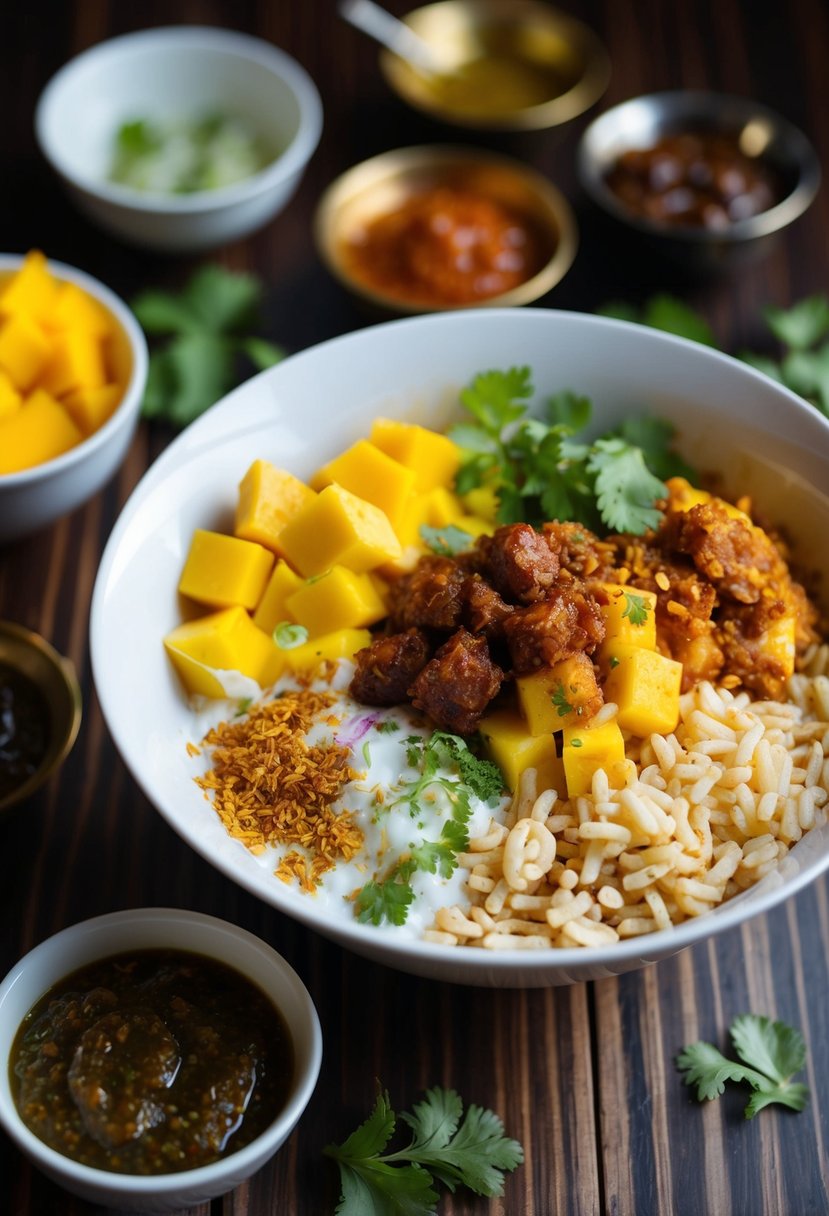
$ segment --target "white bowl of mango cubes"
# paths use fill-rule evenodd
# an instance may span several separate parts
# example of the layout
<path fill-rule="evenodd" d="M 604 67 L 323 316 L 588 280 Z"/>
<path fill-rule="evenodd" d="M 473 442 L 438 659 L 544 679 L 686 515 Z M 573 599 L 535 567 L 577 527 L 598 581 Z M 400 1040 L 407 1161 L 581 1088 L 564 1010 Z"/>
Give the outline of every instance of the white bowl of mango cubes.
<path fill-rule="evenodd" d="M 249 381 L 187 429 L 144 476 L 113 530 L 99 570 L 91 611 L 91 654 L 97 690 L 108 727 L 135 780 L 176 831 L 210 863 L 266 902 L 360 955 L 411 973 L 445 981 L 505 987 L 558 985 L 617 974 L 646 965 L 767 911 L 829 867 L 829 827 L 816 825 L 762 881 L 709 913 L 645 936 L 587 948 L 490 951 L 403 937 L 393 928 L 358 923 L 348 905 L 338 911 L 286 884 L 227 833 L 193 777 L 187 743 L 199 743 L 197 718 L 162 641 L 184 623 L 177 589 L 197 530 L 232 535 L 242 480 L 256 461 L 266 461 L 303 481 L 369 433 L 375 419 L 403 420 L 440 430 L 459 417 L 458 393 L 479 371 L 525 365 L 531 368 L 539 402 L 565 387 L 592 398 L 596 434 L 631 414 L 651 413 L 674 423 L 679 450 L 693 465 L 721 475 L 726 493 L 752 496 L 764 514 L 793 537 L 794 553 L 828 582 L 829 548 L 813 546 L 812 537 L 829 534 L 829 425 L 811 406 L 751 368 L 705 347 L 645 328 L 602 318 L 544 310 L 465 312 L 390 322 L 313 347 Z M 334 510 L 294 538 L 301 566 L 301 547 L 319 545 L 338 519 Z M 257 645 L 263 683 L 274 652 L 262 629 Z M 215 555 L 207 547 L 207 563 L 196 560 L 189 573 L 198 580 L 207 576 Z M 246 636 L 254 636 L 256 609 L 240 609 Z M 234 576 L 263 584 L 263 571 L 241 567 Z"/>
<path fill-rule="evenodd" d="M 11 541 L 47 525 L 75 509 L 100 490 L 122 463 L 137 426 L 147 373 L 148 355 L 144 334 L 130 310 L 112 291 L 86 273 L 32 251 L 26 257 L 0 254 L 0 542 Z"/>

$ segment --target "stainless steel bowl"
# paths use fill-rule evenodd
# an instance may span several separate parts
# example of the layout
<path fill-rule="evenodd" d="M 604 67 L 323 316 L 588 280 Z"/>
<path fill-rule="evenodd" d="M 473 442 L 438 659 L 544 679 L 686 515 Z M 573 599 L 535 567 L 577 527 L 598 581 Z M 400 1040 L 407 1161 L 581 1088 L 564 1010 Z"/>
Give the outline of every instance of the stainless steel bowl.
<path fill-rule="evenodd" d="M 578 171 L 582 187 L 595 204 L 615 221 L 639 235 L 650 249 L 689 269 L 707 272 L 724 270 L 767 254 L 778 234 L 807 210 L 820 184 L 820 166 L 815 151 L 804 134 L 776 112 L 748 99 L 702 91 L 671 91 L 632 99 L 608 110 L 593 121 L 583 135 L 578 148 Z M 648 149 L 664 136 L 691 130 L 715 132 L 737 137 L 741 151 L 771 169 L 781 183 L 782 196 L 776 204 L 752 217 L 738 220 L 719 230 L 665 224 L 644 218 L 629 210 L 607 185 L 606 176 L 621 154 L 632 149 Z"/>

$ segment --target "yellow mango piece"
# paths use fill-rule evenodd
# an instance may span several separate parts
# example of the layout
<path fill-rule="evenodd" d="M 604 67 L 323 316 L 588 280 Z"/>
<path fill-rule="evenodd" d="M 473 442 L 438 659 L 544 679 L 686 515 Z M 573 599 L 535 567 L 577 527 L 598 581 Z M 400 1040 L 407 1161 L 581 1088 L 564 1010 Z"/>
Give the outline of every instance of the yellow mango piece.
<path fill-rule="evenodd" d="M 178 587 L 180 593 L 200 603 L 215 607 L 238 605 L 251 610 L 256 608 L 264 592 L 274 561 L 273 553 L 263 547 L 254 543 L 207 530 L 197 529 L 194 534 Z"/>
<path fill-rule="evenodd" d="M 54 459 L 78 444 L 85 437 L 62 405 L 40 388 L 23 401 L 21 407 L 0 419 L 0 474 L 13 473 Z"/>
<path fill-rule="evenodd" d="M 488 535 L 492 535 L 496 529 L 496 524 L 488 520 L 478 516 L 467 514 L 461 514 L 455 522 L 455 526 L 468 533 L 474 538 L 484 534 Z"/>
<path fill-rule="evenodd" d="M 568 796 L 573 798 L 590 793 L 594 773 L 600 768 L 604 769 L 612 781 L 625 759 L 624 741 L 618 721 L 614 719 L 597 726 L 588 725 L 565 727 L 562 740 L 562 756 Z"/>
<path fill-rule="evenodd" d="M 371 632 L 367 629 L 340 629 L 308 641 L 296 647 L 282 652 L 288 668 L 295 673 L 309 674 L 325 663 L 352 658 L 357 651 L 369 645 L 371 641 Z"/>
<path fill-rule="evenodd" d="M 283 559 L 278 559 L 253 616 L 254 623 L 271 637 L 276 626 L 282 621 L 294 619 L 287 606 L 287 598 L 304 585 L 303 580 Z"/>
<path fill-rule="evenodd" d="M 524 769 L 533 768 L 537 770 L 537 790 L 555 789 L 563 796 L 564 790 L 564 773 L 562 761 L 556 754 L 556 743 L 552 734 L 529 735 L 525 721 L 517 711 L 505 709 L 492 712 L 480 720 L 479 729 L 489 756 L 500 768 L 509 791 L 514 793 Z"/>
<path fill-rule="evenodd" d="M 601 704 L 602 698 L 591 660 L 580 652 L 549 667 L 515 678 L 519 705 L 525 721 L 525 729 L 534 736 L 561 730 L 573 724 L 580 718 L 592 715 Z"/>
<path fill-rule="evenodd" d="M 655 651 L 650 651 L 637 646 L 616 642 L 609 650 L 608 661 L 609 669 L 604 686 L 605 699 L 618 705 L 617 720 L 621 728 L 641 737 L 646 737 L 654 733 L 669 734 L 676 728 L 679 718 L 679 701 L 683 665 Z"/>
<path fill-rule="evenodd" d="M 22 394 L 17 390 L 8 374 L 0 370 L 0 419 L 19 409 L 23 400 Z"/>
<path fill-rule="evenodd" d="M 99 429 L 113 413 L 123 396 L 123 390 L 120 385 L 108 384 L 98 388 L 79 388 L 67 394 L 62 399 L 62 403 L 82 431 L 88 435 Z"/>
<path fill-rule="evenodd" d="M 763 633 L 759 641 L 759 650 L 762 655 L 772 660 L 780 666 L 782 678 L 787 678 L 794 673 L 796 650 L 796 618 L 792 615 L 784 615 L 773 622 Z"/>
<path fill-rule="evenodd" d="M 95 299 L 73 282 L 64 282 L 57 285 L 52 307 L 43 318 L 44 325 L 51 330 L 59 330 L 74 329 L 86 331 L 102 339 L 113 332 L 114 322 L 110 313 Z"/>
<path fill-rule="evenodd" d="M 47 365 L 51 356 L 51 343 L 38 323 L 25 312 L 11 314 L 0 327 L 0 368 L 7 373 L 16 387 L 25 393 L 33 387 Z"/>
<path fill-rule="evenodd" d="M 53 336 L 50 357 L 40 376 L 39 384 L 55 396 L 63 396 L 78 389 L 100 389 L 106 384 L 107 376 L 100 337 L 83 329 L 72 328 Z"/>
<path fill-rule="evenodd" d="M 58 285 L 48 268 L 47 260 L 41 251 L 33 250 L 27 254 L 20 269 L 13 274 L 0 289 L 0 315 L 5 316 L 24 314 L 37 321 L 46 322 L 52 314 L 56 301 Z"/>
<path fill-rule="evenodd" d="M 323 489 L 310 505 L 284 528 L 280 535 L 280 543 L 284 557 L 306 578 L 319 574 L 334 565 L 343 565 L 357 573 L 362 573 L 400 556 L 401 546 L 386 515 L 379 508 L 333 483 Z"/>
<path fill-rule="evenodd" d="M 370 435 L 371 442 L 382 451 L 415 472 L 415 487 L 419 490 L 428 490 L 438 486 L 448 486 L 452 484 L 460 462 L 460 453 L 458 447 L 444 435 L 415 424 L 378 417 L 373 424 Z"/>
<path fill-rule="evenodd" d="M 317 493 L 296 477 L 264 460 L 255 460 L 240 483 L 234 530 L 236 536 L 242 539 L 256 542 L 278 554 L 282 553 L 279 537 L 286 524 L 293 520 L 314 501 Z"/>
<path fill-rule="evenodd" d="M 293 619 L 306 627 L 311 639 L 345 628 L 360 628 L 377 622 L 386 615 L 386 606 L 368 574 L 357 574 L 341 565 L 336 565 L 323 574 L 307 582 L 287 597 L 286 604 Z"/>
<path fill-rule="evenodd" d="M 612 642 L 628 643 L 652 650 L 656 650 L 656 627 L 655 610 L 657 599 L 656 594 L 650 591 L 619 584 L 605 583 L 603 589 L 608 598 L 608 604 L 599 604 L 606 629 L 606 635 L 603 650 Z"/>
<path fill-rule="evenodd" d="M 313 489 L 322 490 L 328 485 L 335 483 L 379 507 L 395 527 L 415 486 L 415 473 L 368 441 L 361 439 L 316 472 L 309 481 Z"/>
<path fill-rule="evenodd" d="M 173 630 L 164 638 L 164 645 L 188 691 L 211 697 L 223 697 L 227 695 L 220 679 L 212 672 L 237 672 L 254 680 L 263 689 L 273 684 L 285 668 L 284 653 L 256 626 L 243 608 L 235 606 L 184 623 Z"/>
<path fill-rule="evenodd" d="M 705 504 L 712 501 L 718 501 L 724 507 L 727 514 L 732 518 L 739 519 L 750 524 L 750 517 L 737 507 L 723 499 L 719 498 L 704 490 L 692 486 L 684 477 L 672 477 L 666 483 L 669 490 L 669 506 L 676 511 L 689 511 L 695 506 Z"/>
<path fill-rule="evenodd" d="M 466 510 L 471 514 L 486 520 L 494 525 L 496 521 L 499 502 L 497 491 L 493 485 L 484 485 L 473 489 L 462 496 L 462 501 Z"/>

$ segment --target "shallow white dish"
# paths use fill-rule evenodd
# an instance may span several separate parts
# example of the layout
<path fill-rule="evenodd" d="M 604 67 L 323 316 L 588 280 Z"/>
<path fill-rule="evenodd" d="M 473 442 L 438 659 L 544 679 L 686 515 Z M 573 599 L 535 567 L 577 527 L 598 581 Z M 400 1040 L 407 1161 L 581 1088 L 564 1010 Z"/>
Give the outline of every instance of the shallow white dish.
<path fill-rule="evenodd" d="M 219 28 L 184 26 L 139 31 L 93 46 L 62 67 L 45 88 L 36 107 L 35 130 L 43 154 L 63 180 L 77 207 L 104 228 L 138 245 L 174 252 L 204 250 L 255 231 L 279 212 L 289 201 L 320 138 L 323 110 L 316 87 L 304 69 L 286 53 L 262 40 Z M 187 194 L 159 194 L 140 191 L 107 180 L 115 135 L 122 123 L 139 119 L 169 119 L 217 112 L 244 118 L 265 143 L 280 151 L 276 158 L 254 175 L 229 186 Z"/>
<path fill-rule="evenodd" d="M 172 1212 L 201 1203 L 235 1188 L 265 1164 L 290 1135 L 313 1093 L 321 1066 L 322 1042 L 318 1016 L 305 986 L 287 962 L 253 934 L 227 922 L 195 912 L 169 908 L 143 908 L 109 914 L 70 926 L 37 946 L 14 966 L 0 986 L 0 1124 L 40 1170 L 58 1184 L 89 1201 L 132 1211 Z M 10 1088 L 7 1063 L 16 1033 L 24 1016 L 46 991 L 72 972 L 113 954 L 143 949 L 176 949 L 205 955 L 239 971 L 258 986 L 282 1013 L 294 1044 L 295 1078 L 284 1107 L 275 1121 L 249 1145 L 209 1165 L 175 1174 L 140 1176 L 115 1173 L 79 1164 L 48 1146 L 30 1131 L 18 1114 Z"/>
<path fill-rule="evenodd" d="M 113 475 L 124 459 L 138 424 L 148 369 L 148 351 L 144 333 L 127 305 L 102 283 L 81 271 L 49 258 L 49 269 L 56 279 L 74 283 L 103 306 L 116 322 L 118 348 L 115 356 L 124 373 L 125 387 L 121 401 L 104 424 L 75 447 L 54 459 L 14 473 L 0 475 L 0 543 L 15 539 L 53 522 L 72 511 L 95 494 Z M 18 270 L 24 260 L 21 255 L 3 254 L 0 258 L 0 278 Z"/>
<path fill-rule="evenodd" d="M 546 986 L 608 976 L 641 966 L 767 910 L 829 867 L 829 828 L 815 829 L 797 846 L 778 872 L 715 912 L 670 931 L 600 949 L 493 953 L 399 940 L 392 931 L 324 915 L 313 899 L 287 888 L 228 835 L 192 780 L 184 745 L 195 735 L 194 722 L 160 640 L 180 620 L 176 586 L 194 527 L 229 527 L 239 481 L 253 458 L 265 458 L 304 477 L 358 437 L 367 435 L 372 418 L 381 414 L 443 427 L 457 410 L 457 392 L 480 370 L 529 364 L 540 398 L 565 387 L 593 397 L 595 427 L 605 429 L 626 414 L 648 412 L 674 421 L 685 457 L 704 468 L 719 470 L 736 493 L 751 493 L 769 516 L 803 541 L 805 557 L 829 579 L 829 545 L 816 551 L 812 538 L 829 535 L 829 424 L 812 407 L 747 366 L 702 346 L 623 322 L 544 309 L 470 311 L 391 322 L 326 342 L 249 381 L 184 432 L 145 475 L 113 530 L 100 567 L 92 603 L 91 650 L 95 681 L 106 722 L 132 774 L 172 826 L 211 863 L 262 899 L 354 951 L 400 969 L 437 979 L 483 985 Z"/>

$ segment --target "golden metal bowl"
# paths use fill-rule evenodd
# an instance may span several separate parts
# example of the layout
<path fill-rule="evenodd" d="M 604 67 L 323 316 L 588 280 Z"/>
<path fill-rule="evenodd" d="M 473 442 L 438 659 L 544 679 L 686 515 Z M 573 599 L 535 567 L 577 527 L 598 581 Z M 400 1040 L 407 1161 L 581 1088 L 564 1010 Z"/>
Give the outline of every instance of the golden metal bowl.
<path fill-rule="evenodd" d="M 24 781 L 0 796 L 0 813 L 29 797 L 54 774 L 70 752 L 78 733 L 81 719 L 81 692 L 72 662 L 60 655 L 42 636 L 16 624 L 0 620 L 0 664 L 26 677 L 39 691 L 48 710 L 45 752 L 36 770 Z"/>
<path fill-rule="evenodd" d="M 442 146 L 425 146 L 390 151 L 356 165 L 333 182 L 321 198 L 315 217 L 315 237 L 319 253 L 330 272 L 347 288 L 382 312 L 404 315 L 450 310 L 454 308 L 519 306 L 536 301 L 561 281 L 574 260 L 578 243 L 576 221 L 567 200 L 546 178 L 513 159 L 469 148 Z M 544 261 L 536 273 L 509 291 L 461 304 L 426 304 L 377 290 L 360 279 L 353 270 L 347 252 L 349 239 L 373 220 L 395 210 L 416 193 L 443 185 L 476 193 L 525 217 L 543 242 Z"/>
<path fill-rule="evenodd" d="M 443 0 L 409 12 L 402 20 L 433 50 L 442 70 L 433 74 L 422 73 L 388 50 L 381 54 L 380 67 L 391 88 L 410 105 L 443 120 L 470 127 L 523 130 L 558 127 L 586 111 L 606 91 L 610 73 L 609 61 L 603 45 L 586 25 L 536 0 Z"/>

